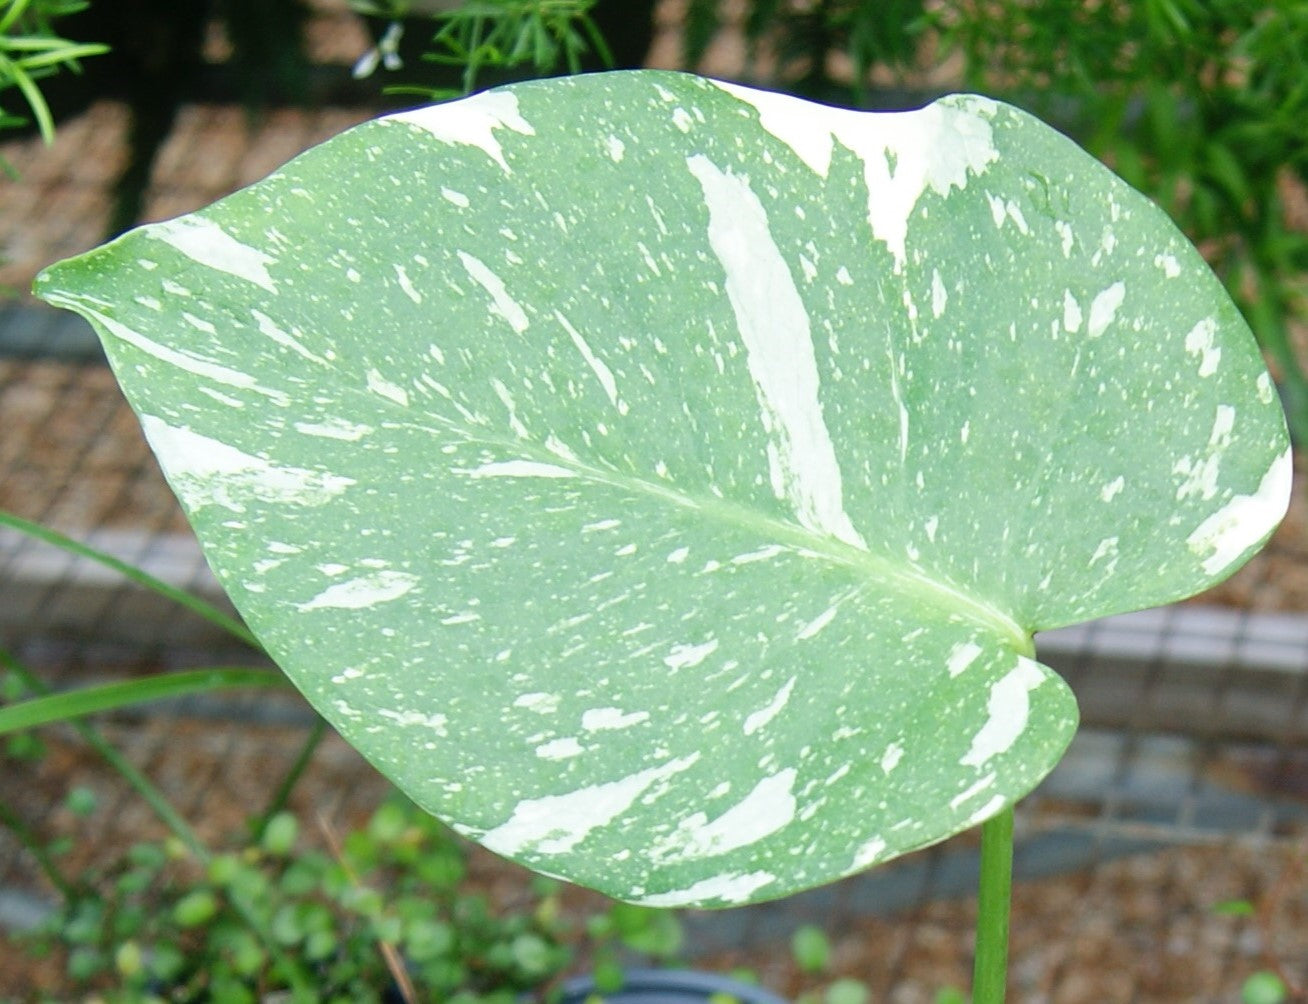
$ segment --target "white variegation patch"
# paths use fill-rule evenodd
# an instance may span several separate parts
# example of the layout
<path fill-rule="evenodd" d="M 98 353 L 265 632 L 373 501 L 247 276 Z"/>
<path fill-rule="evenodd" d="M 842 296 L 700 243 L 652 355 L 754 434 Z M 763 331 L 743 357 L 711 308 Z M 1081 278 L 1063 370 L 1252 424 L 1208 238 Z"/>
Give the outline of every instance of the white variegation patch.
<path fill-rule="evenodd" d="M 273 503 L 310 508 L 324 504 L 356 483 L 354 479 L 292 466 L 280 466 L 184 427 L 171 425 L 154 416 L 141 415 L 141 424 L 152 448 L 166 466 L 174 488 L 194 512 L 214 504 L 241 514 L 254 503 Z"/>
<path fill-rule="evenodd" d="M 510 169 L 496 135 L 497 130 L 505 129 L 523 136 L 533 136 L 536 132 L 520 113 L 517 96 L 510 91 L 488 91 L 456 102 L 420 108 L 394 114 L 379 120 L 383 123 L 405 124 L 421 129 L 445 143 L 469 145 L 481 150 L 490 157 L 507 173 Z"/>
<path fill-rule="evenodd" d="M 143 234 L 169 245 L 196 263 L 218 272 L 238 278 L 275 294 L 278 290 L 267 268 L 276 262 L 276 258 L 266 252 L 238 241 L 212 220 L 202 216 L 192 215 L 152 225 L 142 230 Z"/>
<path fill-rule="evenodd" d="M 510 857 L 528 852 L 547 856 L 565 854 L 571 851 L 593 831 L 607 825 L 632 808 L 638 799 L 657 785 L 692 767 L 701 755 L 694 753 L 613 781 L 592 785 L 566 793 L 519 801 L 508 821 L 478 836 L 479 841 L 495 852 Z"/>
<path fill-rule="evenodd" d="M 973 737 L 969 749 L 960 762 L 969 767 L 983 767 L 996 757 L 1010 750 L 1027 726 L 1030 712 L 1030 692 L 1045 682 L 1047 676 L 1037 662 L 1019 655 L 1015 667 L 992 685 L 987 704 L 987 719 Z"/>
<path fill-rule="evenodd" d="M 731 302 L 762 411 L 762 422 L 771 437 L 768 454 L 774 492 L 790 501 L 801 524 L 856 547 L 866 546 L 844 511 L 840 470 L 819 403 L 819 381 L 808 316 L 791 274 L 772 237 L 766 213 L 747 181 L 717 168 L 707 158 L 697 155 L 688 160 L 688 168 L 702 186 L 709 211 L 709 241 L 725 272 L 727 296 Z"/>
<path fill-rule="evenodd" d="M 1206 574 L 1220 575 L 1249 550 L 1265 538 L 1283 518 L 1288 508 L 1293 476 L 1292 453 L 1288 450 L 1270 466 L 1253 495 L 1235 495 L 1220 509 L 1205 519 L 1187 538 L 1187 543 L 1193 553 L 1201 558 Z"/>

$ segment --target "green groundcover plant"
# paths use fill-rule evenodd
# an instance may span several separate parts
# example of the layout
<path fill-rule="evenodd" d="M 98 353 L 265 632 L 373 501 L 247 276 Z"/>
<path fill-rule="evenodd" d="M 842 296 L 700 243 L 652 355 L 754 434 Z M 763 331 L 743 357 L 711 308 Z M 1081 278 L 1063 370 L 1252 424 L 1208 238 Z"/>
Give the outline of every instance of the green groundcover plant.
<path fill-rule="evenodd" d="M 1034 657 L 1037 631 L 1185 597 L 1229 575 L 1270 533 L 1286 509 L 1292 467 L 1283 416 L 1256 345 L 1221 285 L 1162 212 L 1067 140 L 1015 108 L 974 96 L 952 96 L 913 112 L 879 115 L 838 110 L 686 75 L 639 71 L 522 84 L 360 125 L 209 209 L 142 229 L 40 275 L 37 295 L 89 318 L 217 574 L 254 633 L 321 714 L 420 805 L 503 856 L 642 905 L 722 907 L 775 898 L 847 875 L 983 824 L 982 896 L 975 1001 L 1002 999 L 1012 805 L 1054 766 L 1074 732 L 1077 709 L 1067 685 Z"/>
<path fill-rule="evenodd" d="M 246 839 L 200 863 L 181 840 L 135 844 L 99 878 L 100 895 L 82 889 L 29 940 L 37 950 L 65 949 L 69 980 L 83 990 L 112 988 L 107 999 L 122 1004 L 176 1001 L 254 1002 L 294 984 L 294 977 L 279 965 L 292 955 L 313 990 L 294 999 L 339 1002 L 443 1000 L 455 1004 L 500 1004 L 557 998 L 565 974 L 583 956 L 598 989 L 615 990 L 623 984 L 625 961 L 636 958 L 674 959 L 682 944 L 682 931 L 673 914 L 624 904 L 602 903 L 585 913 L 564 905 L 561 883 L 539 877 L 509 903 L 497 903 L 470 878 L 467 846 L 429 815 L 398 796 L 382 804 L 363 826 L 346 834 L 327 850 L 303 850 L 296 817 L 285 810 L 272 814 L 256 839 Z"/>

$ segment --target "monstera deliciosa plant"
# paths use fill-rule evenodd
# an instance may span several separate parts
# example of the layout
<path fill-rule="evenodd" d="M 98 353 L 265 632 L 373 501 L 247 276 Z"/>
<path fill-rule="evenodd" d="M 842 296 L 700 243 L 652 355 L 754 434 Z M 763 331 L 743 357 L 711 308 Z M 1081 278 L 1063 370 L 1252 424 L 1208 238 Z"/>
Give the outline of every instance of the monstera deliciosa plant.
<path fill-rule="evenodd" d="M 847 875 L 985 822 L 983 910 L 996 929 L 981 939 L 977 1000 L 1000 997 L 1011 806 L 1053 768 L 1077 726 L 1068 686 L 1034 657 L 1036 631 L 1185 597 L 1228 575 L 1265 539 L 1286 509 L 1292 462 L 1275 390 L 1246 326 L 1199 256 L 1159 210 L 1054 131 L 1009 105 L 958 95 L 909 113 L 861 114 L 680 74 L 640 71 L 525 83 L 359 125 L 207 210 L 140 229 L 39 276 L 38 295 L 89 318 L 225 589 L 285 673 L 352 744 L 421 805 L 501 855 L 640 904 L 721 907 L 778 897 Z"/>

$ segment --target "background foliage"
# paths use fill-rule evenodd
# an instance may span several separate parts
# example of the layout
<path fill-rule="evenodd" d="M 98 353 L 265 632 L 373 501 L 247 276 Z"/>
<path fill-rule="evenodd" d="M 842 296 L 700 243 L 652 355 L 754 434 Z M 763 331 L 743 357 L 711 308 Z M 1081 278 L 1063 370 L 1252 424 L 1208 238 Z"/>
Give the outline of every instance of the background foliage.
<path fill-rule="evenodd" d="M 1308 0 L 1248 4 L 1240 0 L 815 0 L 749 0 L 736 27 L 746 37 L 751 81 L 833 103 L 880 109 L 917 105 L 959 86 L 1012 101 L 1058 125 L 1164 207 L 1204 251 L 1239 303 L 1275 366 L 1298 442 L 1308 437 L 1308 353 L 1301 334 L 1308 323 L 1308 147 L 1301 135 L 1308 116 Z M 0 0 L 0 125 L 27 119 L 48 135 L 55 119 L 96 94 L 117 93 L 133 105 L 136 154 L 122 182 L 114 233 L 134 224 L 153 154 L 170 126 L 178 101 L 215 91 L 200 66 L 201 27 L 207 20 L 223 23 L 234 53 L 217 90 L 250 105 L 340 97 L 344 83 L 324 85 L 304 60 L 301 34 L 308 10 L 302 0 L 212 0 L 183 3 L 137 0 L 125 4 L 71 0 Z M 445 97 L 513 79 L 642 64 L 653 38 L 654 0 L 350 0 L 385 48 L 356 67 L 373 100 Z M 683 23 L 684 65 L 698 66 L 725 23 L 721 0 L 686 0 Z M 84 79 L 42 98 L 59 68 L 75 69 L 104 46 L 67 42 L 64 37 L 109 44 L 113 55 L 90 61 Z"/>

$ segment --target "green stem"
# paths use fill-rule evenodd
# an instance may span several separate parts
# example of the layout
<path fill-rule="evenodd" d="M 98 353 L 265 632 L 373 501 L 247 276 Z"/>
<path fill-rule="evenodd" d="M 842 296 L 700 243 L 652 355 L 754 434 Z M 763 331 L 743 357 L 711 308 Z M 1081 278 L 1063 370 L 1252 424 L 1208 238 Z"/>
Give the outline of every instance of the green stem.
<path fill-rule="evenodd" d="M 96 562 L 122 575 L 135 583 L 175 602 L 256 649 L 261 649 L 259 642 L 244 624 L 214 606 L 186 591 L 163 581 L 130 564 L 48 528 L 6 511 L 0 510 L 0 527 L 9 527 L 28 536 L 50 544 L 67 552 Z"/>
<path fill-rule="evenodd" d="M 314 724 L 294 763 L 263 811 L 254 823 L 252 828 L 254 840 L 261 840 L 271 818 L 285 808 L 291 792 L 308 766 L 314 753 L 326 732 L 326 721 L 318 715 Z"/>
<path fill-rule="evenodd" d="M 89 714 L 156 700 L 212 690 L 239 687 L 289 687 L 287 679 L 278 672 L 259 669 L 216 667 L 204 669 L 163 674 L 44 695 L 0 708 L 0 735 L 15 731 L 73 719 Z"/>
<path fill-rule="evenodd" d="M 155 811 L 171 831 L 203 862 L 209 861 L 209 851 L 189 826 L 174 809 L 164 794 L 157 788 L 94 729 L 85 723 L 74 720 L 69 723 L 84 741 L 99 753 Z M 9 671 L 19 678 L 27 689 L 44 697 L 50 695 L 50 688 L 7 650 L 0 648 L 0 667 Z"/>
<path fill-rule="evenodd" d="M 213 859 L 212 853 L 195 832 L 174 808 L 163 792 L 153 784 L 94 728 L 82 721 L 74 720 L 68 723 L 90 747 L 96 750 L 156 813 L 168 828 L 188 849 L 199 863 L 207 866 Z M 262 940 L 271 958 L 279 962 L 283 973 L 297 995 L 294 999 L 311 999 L 312 981 L 308 973 L 295 957 L 287 953 L 273 936 L 268 923 L 253 903 L 245 895 L 232 895 L 232 905 L 245 922 Z M 4 648 L 0 646 L 0 668 L 14 673 L 30 691 L 43 695 L 49 695 L 48 686 Z"/>
<path fill-rule="evenodd" d="M 40 869 L 64 898 L 66 904 L 70 904 L 76 899 L 77 891 L 72 883 L 62 874 L 49 851 L 27 824 L 4 802 L 0 800 L 0 824 L 9 829 L 25 849 L 30 853 Z"/>
<path fill-rule="evenodd" d="M 1011 805 L 982 825 L 980 871 L 972 1004 L 1002 1004 L 1005 1000 L 1012 875 L 1013 837 L 1014 812 Z"/>

